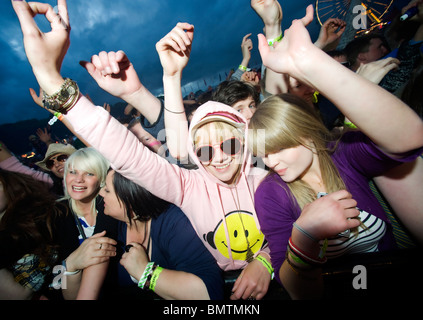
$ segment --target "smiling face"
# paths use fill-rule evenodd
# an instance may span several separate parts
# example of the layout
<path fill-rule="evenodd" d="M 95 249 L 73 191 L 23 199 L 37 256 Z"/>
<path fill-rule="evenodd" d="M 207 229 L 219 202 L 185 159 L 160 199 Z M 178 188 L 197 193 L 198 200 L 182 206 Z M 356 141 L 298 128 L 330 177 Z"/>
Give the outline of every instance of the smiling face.
<path fill-rule="evenodd" d="M 221 221 L 214 232 L 208 235 L 208 240 L 210 244 L 218 250 L 221 254 L 227 258 L 231 257 L 235 260 L 247 260 L 247 255 L 250 250 L 254 254 L 260 250 L 264 241 L 264 234 L 258 230 L 253 216 L 250 212 L 242 211 L 235 211 L 228 214 L 225 218 L 225 222 Z M 225 225 L 227 226 L 229 238 L 226 238 Z"/>
<path fill-rule="evenodd" d="M 241 139 L 239 152 L 233 155 L 227 154 L 231 152 L 223 152 L 227 149 L 222 150 L 220 146 L 223 141 L 231 140 L 234 137 L 236 141 L 240 141 L 239 139 L 240 133 L 234 128 L 229 125 L 214 123 L 209 123 L 198 129 L 196 134 L 194 150 L 198 151 L 200 147 L 211 146 L 213 150 L 212 155 L 213 156 L 210 161 L 201 161 L 202 164 L 206 171 L 221 181 L 231 185 L 236 179 L 241 167 L 243 156 L 243 144 Z"/>
<path fill-rule="evenodd" d="M 69 196 L 73 199 L 77 201 L 91 201 L 97 194 L 99 190 L 99 179 L 94 173 L 74 168 L 68 168 L 65 178 L 65 182 L 66 190 Z"/>
<path fill-rule="evenodd" d="M 61 154 L 56 154 L 50 157 L 46 162 L 48 165 L 48 167 L 54 175 L 55 175 L 59 178 L 63 178 L 64 174 L 65 162 L 68 156 L 67 154 L 59 153 Z M 47 163 L 51 162 L 51 166 Z"/>

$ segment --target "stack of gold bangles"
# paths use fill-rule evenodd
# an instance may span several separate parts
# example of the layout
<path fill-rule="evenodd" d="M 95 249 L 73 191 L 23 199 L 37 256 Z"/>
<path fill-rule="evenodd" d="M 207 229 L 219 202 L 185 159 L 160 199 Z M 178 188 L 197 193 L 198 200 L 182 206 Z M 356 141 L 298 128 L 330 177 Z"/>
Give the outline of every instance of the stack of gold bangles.
<path fill-rule="evenodd" d="M 47 95 L 44 91 L 43 94 L 43 104 L 45 108 L 58 112 L 62 114 L 67 114 L 67 112 L 73 108 L 77 101 L 79 97 L 80 92 L 77 84 L 72 79 L 66 78 L 59 91 L 51 95 Z"/>

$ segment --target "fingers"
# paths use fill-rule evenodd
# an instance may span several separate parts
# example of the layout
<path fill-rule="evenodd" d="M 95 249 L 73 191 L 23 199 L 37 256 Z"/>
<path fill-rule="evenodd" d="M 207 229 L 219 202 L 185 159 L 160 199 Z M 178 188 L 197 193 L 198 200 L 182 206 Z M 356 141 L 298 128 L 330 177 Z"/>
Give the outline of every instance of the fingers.
<path fill-rule="evenodd" d="M 30 88 L 29 87 L 30 94 L 34 102 L 41 107 L 44 108 L 44 106 L 42 102 L 42 95 L 40 91 L 40 96 L 38 96 L 34 89 Z"/>
<path fill-rule="evenodd" d="M 93 55 L 91 59 L 91 63 L 85 61 L 81 61 L 80 64 L 82 66 L 93 76 L 96 71 L 104 76 L 121 73 L 119 72 L 125 68 L 129 65 L 129 60 L 124 52 L 120 50 L 120 51 L 116 52 L 112 51 L 108 52 L 102 51 L 97 55 Z"/>
<path fill-rule="evenodd" d="M 193 25 L 186 23 L 178 23 L 168 34 L 157 43 L 156 47 L 159 48 L 171 47 L 174 51 L 179 52 L 186 51 L 188 47 L 190 47 L 192 43 L 193 37 Z"/>
<path fill-rule="evenodd" d="M 68 11 L 67 4 L 66 0 L 58 0 L 57 2 L 58 12 L 64 24 L 69 28 L 70 28 L 70 24 Z"/>
<path fill-rule="evenodd" d="M 92 77 L 96 80 L 96 69 L 93 63 L 85 61 L 80 61 L 79 63 L 83 68 L 87 70 L 87 71 L 90 75 Z M 102 72 L 98 73 L 101 74 L 101 73 Z"/>
<path fill-rule="evenodd" d="M 35 34 L 39 34 L 41 33 L 36 23 L 33 18 L 35 15 L 34 13 L 28 4 L 24 1 L 12 1 L 13 10 L 14 9 L 20 23 L 21 27 L 21 29 L 24 35 Z"/>
<path fill-rule="evenodd" d="M 232 291 L 230 298 L 232 300 L 237 300 L 241 299 L 246 300 L 258 300 L 262 299 L 267 291 L 268 290 L 263 288 L 259 286 L 257 282 L 250 282 L 246 280 L 243 280 L 244 272 L 245 268 L 243 271 L 235 282 Z"/>
<path fill-rule="evenodd" d="M 40 14 L 45 15 L 46 19 L 50 22 L 52 30 L 59 29 L 68 29 L 68 25 L 62 17 L 60 12 L 60 8 L 58 7 L 59 8 L 58 12 L 55 11 L 52 6 L 46 3 L 32 2 L 27 3 L 30 7 L 32 11 L 34 16 Z"/>
<path fill-rule="evenodd" d="M 397 59 L 392 57 L 390 57 L 380 60 L 382 65 L 383 66 L 390 71 L 394 69 L 398 68 L 399 64 L 401 63 L 400 60 Z"/>
<path fill-rule="evenodd" d="M 306 9 L 306 14 L 301 20 L 302 24 L 303 23 L 305 27 L 313 21 L 314 14 L 314 10 L 313 5 L 309 5 Z"/>
<path fill-rule="evenodd" d="M 247 40 L 251 40 L 248 38 L 253 34 L 251 33 L 248 34 L 243 37 L 243 42 L 242 40 L 243 43 L 247 41 Z"/>
<path fill-rule="evenodd" d="M 267 55 L 270 51 L 270 47 L 269 46 L 265 36 L 262 34 L 258 34 L 258 42 L 259 42 L 258 46 L 260 54 L 263 60 L 264 60 Z"/>
<path fill-rule="evenodd" d="M 115 246 L 117 243 L 115 240 L 104 236 L 106 233 L 106 231 L 104 231 L 93 235 L 90 239 L 92 242 L 91 246 L 93 247 L 94 253 L 97 256 L 101 255 L 102 256 L 110 256 L 115 254 L 116 250 Z"/>

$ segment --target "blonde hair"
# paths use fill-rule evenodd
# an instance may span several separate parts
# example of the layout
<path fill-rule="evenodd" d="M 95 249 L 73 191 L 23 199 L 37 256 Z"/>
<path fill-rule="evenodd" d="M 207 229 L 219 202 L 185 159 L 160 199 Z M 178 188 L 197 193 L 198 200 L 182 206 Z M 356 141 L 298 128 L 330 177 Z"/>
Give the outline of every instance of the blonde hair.
<path fill-rule="evenodd" d="M 282 94 L 270 97 L 263 101 L 256 111 L 249 124 L 250 129 L 249 136 L 249 147 L 253 154 L 262 157 L 270 153 L 275 153 L 281 150 L 296 147 L 300 145 L 310 149 L 310 146 L 305 144 L 307 140 L 313 142 L 313 150 L 318 156 L 323 182 L 328 193 L 344 189 L 347 189 L 338 171 L 331 158 L 332 151 L 327 148 L 328 142 L 332 140 L 329 132 L 326 128 L 313 107 L 301 99 L 290 94 Z M 298 179 L 287 184 L 291 192 L 301 209 L 307 204 L 315 200 L 317 195 L 310 185 L 300 179 Z"/>
<path fill-rule="evenodd" d="M 205 124 L 196 129 L 193 133 L 193 137 L 194 149 L 199 145 L 200 140 L 211 140 L 213 137 L 217 141 L 223 141 L 224 138 L 227 137 L 227 132 L 233 133 L 233 136 L 239 139 L 244 143 L 244 130 L 240 128 L 237 128 L 226 122 L 220 121 L 214 121 Z M 210 130 L 212 125 L 214 126 L 214 130 Z M 214 132 L 214 137 L 211 136 L 211 132 Z M 207 137 L 204 136 L 207 135 Z"/>
<path fill-rule="evenodd" d="M 98 189 L 97 193 L 93 199 L 91 206 L 93 211 L 95 208 L 95 199 L 98 194 L 100 190 L 105 184 L 108 169 L 110 165 L 109 161 L 94 148 L 89 147 L 80 149 L 73 153 L 66 161 L 64 171 L 64 192 L 65 196 L 58 200 L 68 199 L 72 210 L 76 211 L 76 205 L 75 201 L 69 195 L 67 188 L 66 181 L 67 173 L 71 170 L 79 170 L 91 173 L 95 175 L 98 179 Z"/>
<path fill-rule="evenodd" d="M 243 157 L 244 149 L 244 132 L 243 128 L 238 128 L 226 122 L 222 121 L 214 121 L 205 124 L 196 129 L 193 133 L 193 146 L 194 152 L 199 145 L 200 142 L 209 141 L 213 139 L 213 137 L 215 141 L 222 141 L 228 137 L 228 132 L 230 132 L 233 136 L 241 141 L 242 145 L 241 152 L 242 156 L 240 158 L 239 168 L 237 172 L 232 181 L 236 181 L 241 171 L 242 165 L 244 161 L 244 155 Z M 213 127 L 214 130 L 212 130 L 212 125 Z"/>

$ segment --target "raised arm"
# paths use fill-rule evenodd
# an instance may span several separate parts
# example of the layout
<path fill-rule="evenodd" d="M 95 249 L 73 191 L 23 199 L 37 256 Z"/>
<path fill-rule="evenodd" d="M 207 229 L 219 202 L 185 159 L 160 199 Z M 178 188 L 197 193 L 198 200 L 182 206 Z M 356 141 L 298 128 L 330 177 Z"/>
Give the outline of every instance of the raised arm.
<path fill-rule="evenodd" d="M 141 82 L 132 64 L 126 54 L 122 50 L 115 52 L 114 51 L 108 52 L 103 51 L 96 55 L 92 55 L 91 62 L 81 61 L 80 63 L 93 78 L 102 89 L 117 97 L 121 98 L 140 112 L 150 123 L 155 123 L 160 113 L 161 105 L 160 100 L 151 93 Z"/>
<path fill-rule="evenodd" d="M 281 25 L 283 17 L 283 12 L 281 6 L 277 0 L 251 0 L 250 4 L 253 9 L 263 21 L 265 37 L 271 47 L 277 46 L 282 37 L 282 29 Z M 288 93 L 288 87 L 287 78 L 285 75 L 275 72 L 271 69 L 266 69 L 264 74 L 265 88 L 265 92 L 272 94 Z"/>
<path fill-rule="evenodd" d="M 181 86 L 182 72 L 189 60 L 194 34 L 194 26 L 187 23 L 178 23 L 171 31 L 156 44 L 156 49 L 159 55 L 163 70 L 163 83 L 165 98 L 165 117 L 166 137 L 167 145 L 172 156 L 176 159 L 184 160 L 188 158 L 188 152 L 186 143 L 188 135 L 188 123 L 185 112 L 183 101 Z"/>
<path fill-rule="evenodd" d="M 248 67 L 251 57 L 251 51 L 253 47 L 253 44 L 251 38 L 250 40 L 251 32 L 243 37 L 241 44 L 242 60 L 238 68 L 230 77 L 231 80 L 241 80 L 242 77 L 245 73 Z"/>
<path fill-rule="evenodd" d="M 0 168 L 6 170 L 10 171 L 23 173 L 31 176 L 37 180 L 41 181 L 45 183 L 50 187 L 52 187 L 54 183 L 52 179 L 49 174 L 41 171 L 35 170 L 22 164 L 8 149 L 6 145 L 0 140 Z"/>
<path fill-rule="evenodd" d="M 102 108 L 94 106 L 87 98 L 80 94 L 78 88 L 72 84 L 71 87 L 76 90 L 69 97 L 69 101 L 59 104 L 65 116 L 76 132 L 104 155 L 122 175 L 135 182 L 142 185 L 156 196 L 180 206 L 183 198 L 183 193 L 181 181 L 185 175 L 190 175 L 189 170 L 183 170 L 176 165 L 172 165 L 165 159 L 149 150 L 128 130 Z M 52 7 L 48 4 L 37 3 L 37 7 L 32 9 L 26 1 L 12 1 L 12 5 L 19 19 L 23 35 L 25 50 L 35 76 L 40 86 L 47 95 L 53 98 L 57 95 L 65 96 L 66 84 L 70 84 L 60 74 L 61 65 L 68 48 L 69 40 L 69 22 L 66 4 L 65 0 L 58 0 L 59 15 L 55 13 Z M 33 18 L 36 14 L 44 14 L 51 23 L 51 31 L 45 33 L 41 32 Z"/>
<path fill-rule="evenodd" d="M 369 137 L 382 149 L 387 153 L 394 154 L 409 151 L 421 147 L 423 143 L 423 122 L 406 104 L 385 90 L 341 65 L 313 44 L 305 26 L 313 20 L 313 7 L 309 6 L 305 17 L 300 20 L 294 20 L 290 29 L 285 32 L 285 37 L 279 45 L 271 51 L 263 35 L 259 35 L 259 48 L 264 64 L 276 72 L 289 74 L 300 81 L 315 88 L 334 103 L 344 115 Z M 403 130 L 406 125 L 408 130 Z"/>

